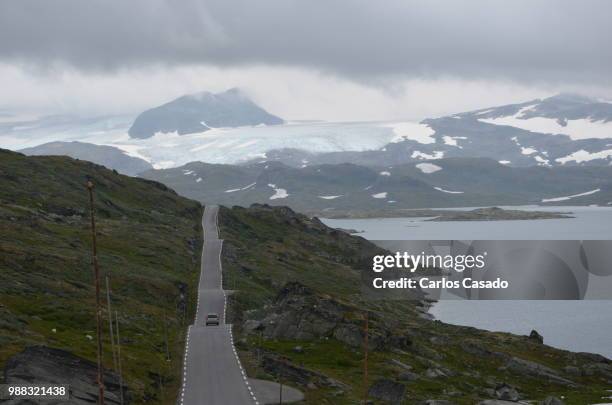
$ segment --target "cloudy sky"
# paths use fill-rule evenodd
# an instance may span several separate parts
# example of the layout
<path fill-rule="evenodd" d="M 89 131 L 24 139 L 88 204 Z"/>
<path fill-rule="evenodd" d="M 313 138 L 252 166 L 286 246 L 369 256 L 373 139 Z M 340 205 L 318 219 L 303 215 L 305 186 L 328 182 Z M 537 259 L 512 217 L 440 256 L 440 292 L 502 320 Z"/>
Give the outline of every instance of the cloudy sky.
<path fill-rule="evenodd" d="M 605 0 L 386 0 L 381 2 L 366 0 L 295 1 L 291 0 L 54 0 L 2 0 L 0 10 L 0 108 L 26 109 L 87 114 L 136 112 L 185 93 L 241 87 L 269 111 L 290 119 L 367 120 L 390 119 L 414 119 L 540 97 L 563 91 L 579 92 L 612 100 L 612 2 Z"/>

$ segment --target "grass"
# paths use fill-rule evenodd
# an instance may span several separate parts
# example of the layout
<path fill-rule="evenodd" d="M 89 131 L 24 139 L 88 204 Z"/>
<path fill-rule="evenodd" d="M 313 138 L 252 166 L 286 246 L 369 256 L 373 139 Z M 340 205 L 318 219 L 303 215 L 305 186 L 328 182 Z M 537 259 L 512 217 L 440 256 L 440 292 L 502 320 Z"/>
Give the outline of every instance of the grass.
<path fill-rule="evenodd" d="M 200 224 L 202 209 L 199 203 L 180 197 L 164 186 L 153 182 L 127 177 L 93 164 L 62 157 L 27 157 L 0 149 L 0 314 L 0 369 L 7 359 L 27 346 L 40 344 L 67 350 L 95 361 L 95 338 L 93 279 L 88 204 L 85 182 L 91 179 L 96 186 L 95 191 L 99 261 L 105 298 L 104 279 L 109 276 L 113 310 L 118 310 L 121 333 L 123 372 L 135 403 L 174 403 L 180 384 L 181 366 L 186 326 L 193 315 L 202 238 Z M 104 362 L 106 368 L 113 368 L 106 303 L 104 299 Z M 166 361 L 165 331 L 167 331 L 170 361 Z"/>

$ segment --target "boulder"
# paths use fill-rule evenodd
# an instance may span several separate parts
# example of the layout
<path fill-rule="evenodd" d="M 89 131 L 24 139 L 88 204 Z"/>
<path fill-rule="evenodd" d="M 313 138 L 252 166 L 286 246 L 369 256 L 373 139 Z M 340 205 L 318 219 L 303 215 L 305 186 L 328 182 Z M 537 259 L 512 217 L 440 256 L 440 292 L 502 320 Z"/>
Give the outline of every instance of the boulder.
<path fill-rule="evenodd" d="M 556 371 L 548 367 L 532 361 L 521 359 L 513 356 L 505 365 L 505 369 L 516 374 L 527 375 L 534 377 L 544 378 L 552 382 L 569 386 L 575 386 L 575 383 L 558 375 Z"/>
<path fill-rule="evenodd" d="M 243 328 L 246 333 L 249 334 L 262 329 L 262 324 L 260 321 L 254 320 L 246 320 L 243 325 Z"/>
<path fill-rule="evenodd" d="M 399 381 L 406 382 L 411 382 L 415 381 L 419 378 L 418 374 L 409 371 L 405 371 L 401 373 L 400 373 L 397 378 Z"/>
<path fill-rule="evenodd" d="M 542 405 L 565 405 L 565 402 L 558 398 L 553 396 L 548 396 L 542 403 Z"/>
<path fill-rule="evenodd" d="M 442 370 L 438 368 L 430 368 L 426 370 L 425 375 L 428 378 L 434 378 L 443 377 L 447 377 L 447 374 Z"/>
<path fill-rule="evenodd" d="M 70 403 L 78 405 L 90 405 L 97 402 L 98 392 L 98 386 L 96 381 L 97 373 L 97 364 L 93 362 L 75 355 L 67 351 L 41 346 L 30 346 L 7 360 L 4 371 L 4 384 L 45 384 L 68 385 L 70 389 Z M 105 396 L 105 404 L 120 404 L 120 385 L 119 376 L 110 370 L 105 370 L 104 374 Z M 123 389 L 124 405 L 131 402 L 129 392 L 124 384 Z M 65 401 L 51 401 L 44 402 L 50 405 L 65 403 Z M 5 404 L 10 405 L 14 401 L 10 401 Z"/>
<path fill-rule="evenodd" d="M 519 400 L 519 394 L 517 390 L 513 387 L 507 384 L 503 383 L 495 387 L 495 395 L 497 399 L 511 401 L 515 402 Z"/>
<path fill-rule="evenodd" d="M 543 336 L 539 334 L 536 330 L 533 330 L 530 332 L 529 339 L 538 343 L 543 344 L 544 340 Z"/>
<path fill-rule="evenodd" d="M 403 384 L 387 379 L 382 378 L 375 381 L 368 390 L 368 396 L 375 399 L 385 401 L 391 404 L 401 404 L 405 396 L 406 388 Z"/>
<path fill-rule="evenodd" d="M 479 404 L 477 405 L 516 405 L 516 402 L 509 401 L 503 400 L 485 400 L 477 403 Z"/>

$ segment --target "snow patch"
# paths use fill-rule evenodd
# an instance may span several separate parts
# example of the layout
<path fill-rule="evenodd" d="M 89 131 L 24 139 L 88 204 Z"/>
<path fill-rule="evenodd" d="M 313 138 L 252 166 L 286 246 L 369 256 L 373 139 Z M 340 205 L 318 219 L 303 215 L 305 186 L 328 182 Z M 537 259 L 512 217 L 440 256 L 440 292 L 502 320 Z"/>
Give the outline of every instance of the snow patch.
<path fill-rule="evenodd" d="M 510 126 L 538 133 L 553 134 L 564 134 L 575 140 L 594 138 L 612 138 L 612 122 L 594 121 L 587 119 L 566 120 L 565 125 L 561 125 L 556 119 L 540 117 L 535 117 L 527 119 L 522 118 L 525 109 L 521 109 L 516 115 L 489 119 L 482 118 L 477 120 L 490 124 Z"/>
<path fill-rule="evenodd" d="M 446 190 L 440 187 L 435 187 L 433 188 L 441 192 L 453 194 L 462 194 L 465 192 L 461 191 L 454 191 Z"/>
<path fill-rule="evenodd" d="M 510 164 L 512 162 L 508 160 L 499 160 L 498 162 L 501 164 L 506 165 Z"/>
<path fill-rule="evenodd" d="M 202 178 L 200 177 L 196 179 L 197 184 L 198 183 L 202 181 Z"/>
<path fill-rule="evenodd" d="M 289 195 L 286 189 L 281 188 L 277 188 L 275 184 L 269 184 L 267 185 L 275 191 L 275 193 L 268 199 L 272 200 L 277 199 L 283 199 L 288 197 Z"/>
<path fill-rule="evenodd" d="M 594 194 L 602 190 L 598 188 L 599 189 L 597 189 L 582 193 L 568 196 L 552 198 L 548 199 L 543 199 L 540 201 L 544 203 L 547 202 L 552 202 L 565 201 L 573 198 L 590 195 Z"/>
<path fill-rule="evenodd" d="M 252 183 L 248 185 L 241 188 L 240 188 L 225 190 L 225 193 L 230 193 L 239 191 L 243 191 L 249 189 L 254 186 L 256 185 L 256 183 Z"/>
<path fill-rule="evenodd" d="M 383 199 L 387 198 L 387 192 L 380 192 L 382 193 L 373 194 L 372 197 L 376 199 Z"/>
<path fill-rule="evenodd" d="M 555 159 L 558 163 L 564 164 L 571 161 L 575 161 L 576 163 L 580 163 L 589 161 L 597 159 L 604 159 L 612 157 L 612 149 L 609 149 L 598 152 L 592 153 L 585 150 L 580 150 L 564 157 L 559 158 Z"/>
<path fill-rule="evenodd" d="M 388 171 L 381 171 L 379 174 L 379 175 L 384 176 L 389 176 L 392 174 Z"/>
<path fill-rule="evenodd" d="M 530 155 L 537 152 L 537 150 L 529 147 L 526 148 L 521 146 L 521 153 L 524 155 Z"/>
<path fill-rule="evenodd" d="M 384 124 L 384 127 L 391 128 L 395 135 L 391 142 L 392 143 L 397 143 L 406 140 L 412 140 L 424 144 L 431 144 L 437 141 L 431 136 L 436 133 L 428 125 L 411 122 L 401 122 L 399 123 Z"/>
<path fill-rule="evenodd" d="M 440 159 L 444 157 L 444 152 L 442 151 L 434 151 L 433 154 L 429 154 L 422 152 L 418 151 L 414 151 L 411 156 L 411 158 L 416 159 L 427 160 L 431 160 Z"/>
<path fill-rule="evenodd" d="M 446 145 L 458 147 L 458 148 L 462 149 L 462 146 L 458 145 L 458 144 L 457 140 L 462 139 L 467 139 L 467 137 L 462 137 L 458 136 L 456 137 L 447 136 L 443 136 L 443 141 Z"/>
<path fill-rule="evenodd" d="M 318 196 L 318 198 L 329 200 L 331 200 L 344 196 L 342 195 L 333 195 L 331 196 Z"/>
<path fill-rule="evenodd" d="M 442 168 L 441 167 L 431 163 L 420 163 L 416 165 L 416 169 L 417 168 L 423 172 L 423 173 L 428 174 L 436 172 L 442 170 Z"/>

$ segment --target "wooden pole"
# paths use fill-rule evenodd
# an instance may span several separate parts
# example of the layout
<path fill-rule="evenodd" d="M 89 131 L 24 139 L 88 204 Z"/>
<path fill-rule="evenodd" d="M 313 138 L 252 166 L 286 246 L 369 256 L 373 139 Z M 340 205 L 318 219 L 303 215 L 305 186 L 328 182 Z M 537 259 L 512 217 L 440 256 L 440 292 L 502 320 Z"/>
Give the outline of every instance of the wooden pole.
<path fill-rule="evenodd" d="M 282 390 L 283 386 L 282 375 L 282 365 L 281 368 L 279 372 L 279 404 L 282 405 L 283 400 L 282 397 Z"/>
<path fill-rule="evenodd" d="M 165 309 L 163 309 L 163 325 L 164 335 L 166 354 L 166 361 L 170 361 L 171 360 L 170 355 L 168 338 L 167 327 L 167 322 Z"/>
<path fill-rule="evenodd" d="M 94 273 L 96 308 L 97 350 L 97 382 L 99 390 L 98 397 L 98 404 L 104 405 L 104 383 L 103 379 L 102 350 L 102 324 L 101 315 L 102 309 L 100 299 L 100 277 L 97 256 L 96 233 L 94 209 L 94 204 L 93 191 L 94 185 L 91 181 L 87 181 L 87 186 L 89 194 L 91 223 L 92 241 L 92 258 Z"/>
<path fill-rule="evenodd" d="M 123 382 L 122 373 L 121 350 L 121 344 L 119 326 L 118 312 L 116 310 L 115 313 L 116 326 L 117 340 L 117 355 L 119 370 L 120 397 L 120 405 L 123 405 L 124 401 L 123 394 Z"/>
<path fill-rule="evenodd" d="M 106 279 L 106 283 L 107 305 L 107 311 L 109 319 L 109 327 L 111 346 L 112 353 L 113 359 L 113 367 L 115 371 L 119 371 L 118 370 L 117 360 L 114 339 L 115 341 L 113 326 L 113 320 L 111 308 L 110 287 L 109 278 L 107 274 Z"/>
<path fill-rule="evenodd" d="M 368 350 L 369 350 L 368 346 L 369 324 L 369 315 L 367 310 L 365 315 L 364 336 L 364 377 L 363 384 L 364 390 L 363 399 L 363 405 L 367 404 L 368 396 Z"/>

